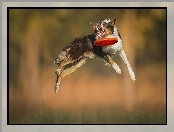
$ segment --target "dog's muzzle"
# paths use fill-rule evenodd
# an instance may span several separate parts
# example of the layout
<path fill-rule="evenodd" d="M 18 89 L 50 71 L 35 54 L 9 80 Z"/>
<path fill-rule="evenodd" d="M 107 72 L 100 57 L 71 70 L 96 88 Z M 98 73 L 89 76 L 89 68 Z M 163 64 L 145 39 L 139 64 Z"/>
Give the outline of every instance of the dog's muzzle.
<path fill-rule="evenodd" d="M 97 24 L 96 27 L 96 31 L 95 32 L 97 36 L 98 39 L 101 39 L 105 37 L 105 31 L 100 24 Z"/>

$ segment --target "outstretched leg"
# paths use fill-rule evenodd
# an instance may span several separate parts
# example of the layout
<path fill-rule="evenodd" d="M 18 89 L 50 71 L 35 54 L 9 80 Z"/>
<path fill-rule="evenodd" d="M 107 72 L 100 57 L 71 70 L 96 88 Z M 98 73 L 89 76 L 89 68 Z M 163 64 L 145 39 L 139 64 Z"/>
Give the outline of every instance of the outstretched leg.
<path fill-rule="evenodd" d="M 107 62 L 111 65 L 118 74 L 121 74 L 121 69 L 119 67 L 113 60 L 109 55 L 105 55 L 104 58 L 106 61 Z"/>
<path fill-rule="evenodd" d="M 105 55 L 104 58 L 106 61 L 107 62 L 111 65 L 118 74 L 121 74 L 121 69 L 120 68 L 113 60 L 109 55 Z"/>
<path fill-rule="evenodd" d="M 135 81 L 136 79 L 135 80 L 135 75 L 131 67 L 129 62 L 128 61 L 125 53 L 123 49 L 120 53 L 121 54 L 119 54 L 127 68 L 129 73 L 132 80 Z"/>
<path fill-rule="evenodd" d="M 61 67 L 58 67 L 55 72 L 57 77 L 56 81 L 55 90 L 56 94 L 59 88 L 60 82 L 59 78 L 61 70 L 62 70 Z"/>
<path fill-rule="evenodd" d="M 81 59 L 76 62 L 73 63 L 76 63 L 72 66 L 67 68 L 68 69 L 62 70 L 63 71 L 59 73 L 59 69 L 56 70 L 57 77 L 55 89 L 56 94 L 59 88 L 60 82 L 65 76 L 66 76 L 73 72 L 78 68 L 82 66 L 84 63 L 85 65 L 86 59 L 87 58 L 82 58 L 84 59 Z"/>
<path fill-rule="evenodd" d="M 65 66 L 69 64 L 73 63 L 77 60 L 73 60 L 73 59 L 68 57 L 68 49 L 67 49 L 63 51 L 56 57 L 56 59 L 54 61 L 54 65 L 57 64 L 58 66 L 55 72 L 57 77 L 56 81 L 55 90 L 56 93 L 59 88 L 60 82 L 60 78 L 59 80 L 61 72 L 63 71 Z"/>

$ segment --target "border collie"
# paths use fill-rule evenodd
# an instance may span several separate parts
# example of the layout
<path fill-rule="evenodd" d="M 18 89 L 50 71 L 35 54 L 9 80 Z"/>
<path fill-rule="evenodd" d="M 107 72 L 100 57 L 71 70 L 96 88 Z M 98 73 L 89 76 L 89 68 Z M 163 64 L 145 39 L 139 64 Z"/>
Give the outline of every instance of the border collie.
<path fill-rule="evenodd" d="M 82 66 L 86 62 L 88 58 L 94 58 L 94 56 L 97 56 L 104 59 L 110 66 L 112 66 L 115 71 L 119 74 L 121 74 L 121 70 L 117 64 L 115 63 L 111 57 L 113 57 L 118 54 L 119 54 L 127 68 L 129 73 L 132 80 L 135 81 L 135 75 L 128 61 L 125 53 L 123 49 L 123 43 L 120 35 L 115 24 L 116 20 L 117 19 L 106 19 L 100 22 L 96 23 L 94 23 L 90 22 L 91 27 L 94 29 L 94 33 L 90 35 L 85 36 L 81 38 L 77 38 L 73 41 L 61 51 L 54 61 L 54 65 L 57 64 L 57 68 L 55 72 L 57 76 L 55 88 L 55 92 L 57 93 L 61 80 L 67 75 L 73 72 L 78 68 Z M 118 42 L 112 45 L 104 46 L 96 46 L 94 43 L 95 40 L 101 39 L 104 38 L 117 38 Z"/>

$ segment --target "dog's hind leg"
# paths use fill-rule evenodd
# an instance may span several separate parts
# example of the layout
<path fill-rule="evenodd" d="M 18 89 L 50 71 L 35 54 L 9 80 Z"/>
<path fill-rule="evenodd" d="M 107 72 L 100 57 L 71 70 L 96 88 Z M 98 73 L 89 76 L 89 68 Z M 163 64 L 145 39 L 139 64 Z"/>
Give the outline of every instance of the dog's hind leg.
<path fill-rule="evenodd" d="M 53 65 L 54 63 L 54 65 L 57 64 L 58 66 L 55 72 L 57 77 L 56 82 L 55 88 L 55 92 L 57 92 L 59 88 L 60 82 L 60 78 L 59 80 L 61 72 L 64 70 L 64 66 L 68 65 L 69 64 L 74 62 L 76 60 L 72 60 L 72 59 L 67 57 L 67 53 L 68 55 L 67 50 L 65 50 L 63 51 L 58 55 L 54 61 Z"/>
<path fill-rule="evenodd" d="M 123 49 L 120 53 L 121 54 L 119 54 L 127 68 L 129 73 L 132 80 L 135 81 L 136 79 L 135 80 L 135 75 L 131 67 L 129 62 L 128 61 L 125 53 Z"/>
<path fill-rule="evenodd" d="M 62 68 L 63 67 L 59 67 L 59 65 L 55 72 L 57 77 L 56 81 L 55 90 L 56 94 L 59 88 L 60 82 L 59 78 Z"/>
<path fill-rule="evenodd" d="M 60 73 L 59 80 L 61 80 L 66 76 L 72 73 L 78 68 L 82 66 L 82 65 L 86 63 L 86 58 L 84 58 L 79 60 L 73 63 L 76 63 L 72 66 L 66 69 Z"/>
<path fill-rule="evenodd" d="M 107 62 L 111 65 L 118 74 L 121 74 L 121 69 L 119 67 L 113 60 L 109 55 L 105 55 L 104 58 L 106 61 Z"/>
<path fill-rule="evenodd" d="M 65 63 L 69 61 L 67 61 L 68 59 L 66 55 L 66 52 L 64 51 L 62 51 L 56 58 L 54 61 L 53 65 L 54 63 L 54 65 L 57 64 L 58 66 L 55 72 L 56 74 L 56 78 L 57 76 L 56 81 L 55 88 L 55 92 L 57 92 L 59 88 L 60 83 L 59 78 L 61 71 L 62 69 L 63 71 L 63 66 L 67 64 Z"/>
<path fill-rule="evenodd" d="M 80 67 L 84 64 L 85 64 L 86 60 L 86 58 L 82 58 L 84 59 L 81 59 L 75 62 L 74 63 L 71 67 L 69 67 L 64 70 L 61 70 L 63 71 L 59 73 L 59 72 L 58 68 L 56 71 L 57 77 L 55 89 L 56 94 L 57 93 L 59 88 L 60 83 L 63 78 L 68 75 L 75 71 L 76 69 Z M 58 70 L 58 73 L 57 71 Z"/>

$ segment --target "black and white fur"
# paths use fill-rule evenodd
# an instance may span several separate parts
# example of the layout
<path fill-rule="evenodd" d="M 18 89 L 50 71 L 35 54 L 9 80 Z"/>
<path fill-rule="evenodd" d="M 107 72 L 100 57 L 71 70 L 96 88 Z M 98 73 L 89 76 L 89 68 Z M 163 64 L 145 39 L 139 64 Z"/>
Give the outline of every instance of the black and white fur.
<path fill-rule="evenodd" d="M 95 31 L 93 34 L 85 36 L 81 38 L 77 38 L 68 45 L 62 51 L 57 57 L 53 63 L 58 65 L 56 72 L 57 78 L 55 88 L 55 92 L 57 92 L 58 91 L 61 80 L 67 75 L 73 72 L 87 61 L 88 58 L 94 58 L 94 56 L 97 56 L 104 59 L 108 64 L 112 66 L 117 73 L 121 74 L 121 70 L 117 64 L 115 63 L 111 57 L 116 56 L 114 55 L 119 54 L 127 68 L 131 78 L 134 82 L 136 80 L 135 77 L 134 73 L 128 61 L 125 53 L 123 49 L 123 45 L 122 40 L 118 31 L 115 25 L 116 20 L 114 19 L 104 19 L 106 20 L 96 23 L 89 22 L 91 26 Z M 96 46 L 94 45 L 94 41 L 102 38 L 117 38 L 118 42 L 112 45 L 106 46 Z"/>

